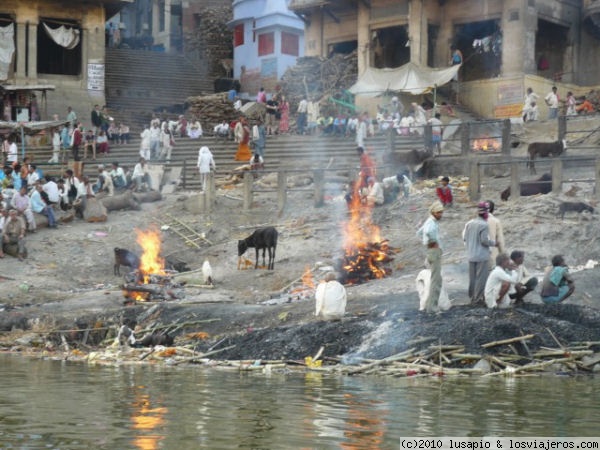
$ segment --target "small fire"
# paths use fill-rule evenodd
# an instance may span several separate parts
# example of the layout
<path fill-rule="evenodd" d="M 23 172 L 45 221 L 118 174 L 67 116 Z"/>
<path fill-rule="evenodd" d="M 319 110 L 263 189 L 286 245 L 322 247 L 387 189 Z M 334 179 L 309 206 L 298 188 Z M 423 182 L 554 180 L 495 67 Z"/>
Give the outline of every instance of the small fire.
<path fill-rule="evenodd" d="M 142 247 L 143 251 L 140 261 L 140 266 L 139 270 L 142 277 L 143 277 L 142 282 L 145 284 L 149 283 L 149 275 L 166 275 L 164 259 L 159 257 L 161 244 L 160 239 L 160 231 L 153 227 L 146 231 L 136 229 L 137 239 L 138 244 Z"/>
<path fill-rule="evenodd" d="M 315 286 L 310 266 L 306 266 L 305 271 L 301 279 L 304 286 L 311 288 L 314 288 Z"/>
<path fill-rule="evenodd" d="M 492 138 L 484 137 L 479 139 L 475 139 L 473 142 L 472 147 L 474 151 L 496 151 L 500 150 L 501 144 L 499 140 Z"/>

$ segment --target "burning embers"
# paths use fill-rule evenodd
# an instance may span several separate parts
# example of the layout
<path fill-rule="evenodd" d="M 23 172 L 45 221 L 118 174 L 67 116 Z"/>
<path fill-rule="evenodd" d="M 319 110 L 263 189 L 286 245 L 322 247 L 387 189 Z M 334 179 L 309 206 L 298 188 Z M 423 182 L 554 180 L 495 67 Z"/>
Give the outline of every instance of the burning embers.
<path fill-rule="evenodd" d="M 498 139 L 487 137 L 481 137 L 473 140 L 472 145 L 472 150 L 476 152 L 498 152 L 501 148 L 501 141 Z"/>
<path fill-rule="evenodd" d="M 385 265 L 394 259 L 392 255 L 396 253 L 396 249 L 390 248 L 387 239 L 381 240 L 379 227 L 372 222 L 372 209 L 361 203 L 359 192 L 354 192 L 350 206 L 350 219 L 343 226 L 344 238 L 344 254 L 339 262 L 340 282 L 344 284 L 360 284 L 372 279 L 379 279 L 391 274 L 392 270 Z"/>
<path fill-rule="evenodd" d="M 165 263 L 164 259 L 160 257 L 160 231 L 155 228 L 152 228 L 146 231 L 136 229 L 137 239 L 138 244 L 142 247 L 143 251 L 140 261 L 139 268 L 134 270 L 125 276 L 125 283 L 123 287 L 124 296 L 128 299 L 139 301 L 160 301 L 180 298 L 184 298 L 183 285 L 174 281 L 172 276 L 178 272 L 165 269 Z"/>

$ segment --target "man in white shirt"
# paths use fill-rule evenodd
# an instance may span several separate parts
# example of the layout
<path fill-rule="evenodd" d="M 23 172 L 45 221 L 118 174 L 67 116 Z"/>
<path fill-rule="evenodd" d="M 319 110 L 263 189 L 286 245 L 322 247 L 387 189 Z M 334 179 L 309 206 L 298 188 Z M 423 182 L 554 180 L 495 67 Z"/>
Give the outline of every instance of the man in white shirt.
<path fill-rule="evenodd" d="M 548 120 L 556 119 L 558 115 L 559 99 L 557 92 L 557 87 L 553 86 L 551 92 L 546 95 L 545 100 L 548 107 Z"/>
<path fill-rule="evenodd" d="M 7 154 L 6 156 L 7 162 L 9 165 L 17 161 L 18 157 L 18 148 L 16 142 L 15 144 L 15 139 L 11 134 L 8 138 L 9 145 Z"/>
<path fill-rule="evenodd" d="M 508 255 L 501 253 L 496 257 L 496 266 L 489 275 L 486 282 L 484 292 L 485 303 L 488 308 L 509 308 L 511 301 L 509 294 L 509 289 L 516 284 L 518 275 L 515 267 Z"/>
<path fill-rule="evenodd" d="M 38 180 L 39 180 L 39 173 L 38 173 L 35 165 L 30 165 L 28 171 L 29 171 L 27 177 L 27 185 L 29 189 L 33 188 Z"/>
<path fill-rule="evenodd" d="M 44 192 L 48 195 L 48 199 L 51 204 L 59 204 L 60 200 L 60 194 L 57 183 L 55 182 L 53 178 L 49 178 L 47 182 L 43 184 L 42 188 Z"/>
<path fill-rule="evenodd" d="M 150 149 L 150 155 L 151 159 L 157 159 L 159 155 L 160 151 L 160 138 L 161 136 L 160 123 L 155 121 L 150 129 L 149 137 Z"/>
<path fill-rule="evenodd" d="M 103 165 L 98 165 L 98 178 L 97 183 L 93 187 L 94 193 L 104 192 L 103 191 L 108 193 L 108 196 L 113 196 L 114 192 L 114 186 L 110 175 Z"/>
<path fill-rule="evenodd" d="M 132 175 L 132 179 L 135 185 L 135 189 L 137 192 L 141 191 L 142 184 L 146 183 L 148 190 L 152 190 L 150 177 L 148 173 L 148 169 L 146 161 L 144 158 L 140 158 L 139 162 L 135 165 L 134 170 Z"/>
<path fill-rule="evenodd" d="M 538 284 L 538 280 L 536 277 L 532 277 L 524 265 L 524 252 L 519 250 L 515 250 L 511 253 L 510 257 L 513 263 L 516 267 L 517 279 L 515 286 L 509 292 L 509 297 L 515 301 L 515 306 L 522 305 L 524 304 L 524 296 L 535 289 Z"/>
<path fill-rule="evenodd" d="M 225 119 L 221 124 L 216 125 L 214 128 L 214 134 L 219 137 L 228 137 L 229 133 L 229 125 Z"/>
<path fill-rule="evenodd" d="M 366 180 L 368 185 L 366 194 L 364 199 L 366 204 L 370 207 L 383 205 L 384 201 L 384 193 L 382 185 L 374 177 L 370 177 Z"/>
<path fill-rule="evenodd" d="M 298 115 L 297 121 L 298 133 L 302 135 L 305 133 L 305 129 L 307 122 L 307 118 L 308 102 L 304 96 L 299 103 L 297 111 Z"/>

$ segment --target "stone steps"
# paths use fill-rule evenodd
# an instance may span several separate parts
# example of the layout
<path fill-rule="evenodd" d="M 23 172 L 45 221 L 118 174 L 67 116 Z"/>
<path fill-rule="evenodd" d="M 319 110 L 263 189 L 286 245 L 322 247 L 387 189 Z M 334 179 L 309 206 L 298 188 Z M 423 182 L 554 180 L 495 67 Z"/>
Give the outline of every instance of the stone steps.
<path fill-rule="evenodd" d="M 353 139 L 311 136 L 284 135 L 268 137 L 265 155 L 266 166 L 268 170 L 307 168 L 319 168 L 327 165 L 331 168 L 354 168 L 358 166 L 356 147 Z M 172 153 L 171 165 L 185 165 L 186 188 L 193 189 L 199 188 L 199 182 L 196 170 L 196 163 L 199 148 L 204 145 L 208 146 L 213 154 L 217 168 L 217 177 L 228 176 L 232 170 L 244 163 L 233 159 L 238 146 L 232 141 L 206 136 L 198 140 L 179 138 Z M 84 173 L 93 179 L 97 172 L 97 164 L 109 164 L 114 161 L 125 166 L 133 166 L 139 160 L 139 139 L 134 138 L 129 144 L 113 145 L 108 156 L 98 157 L 96 161 L 89 159 L 85 161 Z M 61 168 L 56 165 L 43 164 L 51 158 L 51 148 L 45 147 L 27 151 L 38 165 L 50 175 L 59 175 Z M 386 147 L 385 137 L 377 136 L 367 140 L 367 147 L 372 147 L 378 164 L 382 164 L 381 157 Z M 409 139 L 398 143 L 396 149 L 406 149 L 417 148 L 421 140 Z"/>

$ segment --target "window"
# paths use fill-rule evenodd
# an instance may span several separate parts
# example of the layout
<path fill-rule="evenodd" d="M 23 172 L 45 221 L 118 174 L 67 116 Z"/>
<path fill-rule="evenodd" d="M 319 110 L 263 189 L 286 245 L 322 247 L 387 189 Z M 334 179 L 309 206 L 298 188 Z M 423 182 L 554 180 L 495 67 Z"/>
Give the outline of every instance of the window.
<path fill-rule="evenodd" d="M 244 24 L 239 24 L 234 27 L 234 47 L 240 46 L 244 44 Z"/>
<path fill-rule="evenodd" d="M 37 31 L 37 71 L 41 74 L 80 75 L 82 67 L 82 55 L 81 28 L 74 22 L 63 20 L 54 20 L 41 18 Z M 62 44 L 57 44 L 55 38 Z"/>
<path fill-rule="evenodd" d="M 258 38 L 258 56 L 262 56 L 267 55 L 274 53 L 274 32 L 268 33 L 260 34 Z"/>
<path fill-rule="evenodd" d="M 299 56 L 299 36 L 295 34 L 284 32 L 282 32 L 281 39 L 281 50 L 282 54 L 285 54 L 295 56 Z"/>
<path fill-rule="evenodd" d="M 165 31 L 165 20 L 166 10 L 165 3 L 164 1 L 160 1 L 158 5 L 159 25 L 159 31 Z"/>

